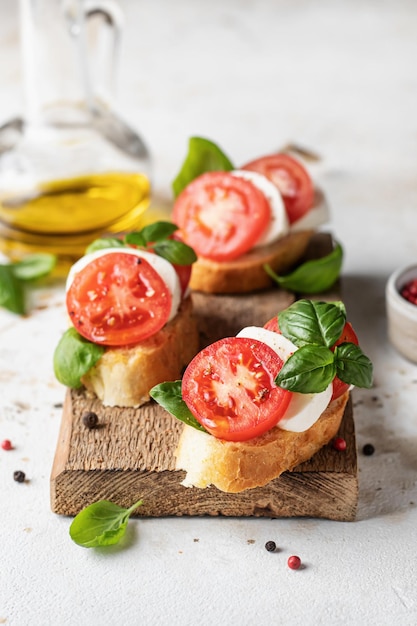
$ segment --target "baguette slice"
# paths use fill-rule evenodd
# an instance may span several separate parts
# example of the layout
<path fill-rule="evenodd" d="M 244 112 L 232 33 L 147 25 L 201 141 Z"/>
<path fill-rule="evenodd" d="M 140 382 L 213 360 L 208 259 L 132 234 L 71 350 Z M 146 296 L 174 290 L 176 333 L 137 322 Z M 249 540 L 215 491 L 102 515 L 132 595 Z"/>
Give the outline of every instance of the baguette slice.
<path fill-rule="evenodd" d="M 327 221 L 329 212 L 325 197 L 320 189 L 315 189 L 314 207 L 315 211 L 300 220 L 299 224 L 294 225 L 289 234 L 275 242 L 271 244 L 253 249 L 235 260 L 222 262 L 217 262 L 200 256 L 193 265 L 190 283 L 191 289 L 207 293 L 220 294 L 247 293 L 272 287 L 273 282 L 266 272 L 263 266 L 268 263 L 273 271 L 279 274 L 284 273 L 291 269 L 304 255 L 311 238 L 316 231 L 316 225 Z"/>
<path fill-rule="evenodd" d="M 349 390 L 346 393 L 329 404 L 318 420 L 307 430 L 303 432 L 284 431 L 277 426 L 259 437 L 243 442 L 230 442 L 221 440 L 187 425 L 184 428 L 175 453 L 177 470 L 185 470 L 187 474 L 182 484 L 187 487 L 196 487 L 203 488 L 214 484 L 219 490 L 230 493 L 236 493 L 265 485 L 285 471 L 291 470 L 301 463 L 308 460 L 337 434 L 349 396 Z"/>
<path fill-rule="evenodd" d="M 192 312 L 192 301 L 190 295 L 181 304 L 177 315 L 163 328 L 157 333 L 139 344 L 129 347 L 107 348 L 97 364 L 81 379 L 84 386 L 101 400 L 104 406 L 138 407 L 149 401 L 149 390 L 155 385 L 168 380 L 174 380 L 180 378 L 185 367 L 198 351 L 199 347 L 199 335 L 196 322 Z"/>
<path fill-rule="evenodd" d="M 218 294 L 232 293 L 246 293 L 268 288 L 274 283 L 263 267 L 267 263 L 277 273 L 284 272 L 291 268 L 304 254 L 314 231 L 309 230 L 290 233 L 278 241 L 263 247 L 254 249 L 235 260 L 222 262 L 217 262 L 200 256 L 193 265 L 190 283 L 190 288 L 196 291 Z"/>

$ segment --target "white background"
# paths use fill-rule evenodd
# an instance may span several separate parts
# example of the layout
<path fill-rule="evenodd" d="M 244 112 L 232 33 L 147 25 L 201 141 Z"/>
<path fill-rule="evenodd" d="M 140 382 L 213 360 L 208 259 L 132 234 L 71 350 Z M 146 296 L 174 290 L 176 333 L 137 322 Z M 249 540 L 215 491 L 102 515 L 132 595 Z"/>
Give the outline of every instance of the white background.
<path fill-rule="evenodd" d="M 417 367 L 396 354 L 387 342 L 384 289 L 389 274 L 402 265 L 417 261 L 417 5 L 412 0 L 370 1 L 215 0 L 204 2 L 157 0 L 151 1 L 124 1 L 126 19 L 118 83 L 118 111 L 143 134 L 154 156 L 154 195 L 170 200 L 170 184 L 185 154 L 189 136 L 199 134 L 218 142 L 236 164 L 276 150 L 291 140 L 317 152 L 323 157 L 312 173 L 326 193 L 332 213 L 329 227 L 344 248 L 343 287 L 348 313 L 375 368 L 375 389 L 353 392 L 359 455 L 360 492 L 358 518 L 353 524 L 309 519 L 132 519 L 124 543 L 106 550 L 86 550 L 72 543 L 67 532 L 71 519 L 55 516 L 49 509 L 49 476 L 58 434 L 64 390 L 54 379 L 51 363 L 55 344 L 66 326 L 62 285 L 52 284 L 35 294 L 33 313 L 23 320 L 0 310 L 0 439 L 11 438 L 17 447 L 11 452 L 0 451 L 0 623 L 16 626 L 138 624 L 410 624 L 417 624 Z M 0 122 L 21 111 L 21 73 L 18 49 L 17 2 L 0 0 Z M 295 573 L 285 566 L 289 554 L 298 554 L 306 566 Z M 13 482 L 13 470 L 24 469 L 29 480 L 25 485 Z M 280 551 L 272 555 L 264 549 L 265 541 L 275 539 Z M 366 458 L 360 451 L 366 442 L 374 443 L 375 455 Z"/>

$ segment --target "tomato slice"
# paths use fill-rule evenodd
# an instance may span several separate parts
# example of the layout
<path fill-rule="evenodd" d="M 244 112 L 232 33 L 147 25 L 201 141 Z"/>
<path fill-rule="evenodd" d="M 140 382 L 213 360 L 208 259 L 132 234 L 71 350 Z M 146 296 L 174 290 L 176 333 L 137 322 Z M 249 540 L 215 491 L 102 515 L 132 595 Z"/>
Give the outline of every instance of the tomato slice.
<path fill-rule="evenodd" d="M 242 255 L 254 246 L 269 224 L 271 216 L 270 205 L 265 195 L 251 182 L 241 177 L 234 176 L 227 172 L 208 172 L 198 177 L 187 186 L 178 197 L 173 207 L 173 221 L 181 228 L 183 240 L 194 249 L 197 255 L 218 261 L 232 260 Z"/>
<path fill-rule="evenodd" d="M 276 315 L 267 322 L 264 326 L 264 328 L 271 331 L 272 332 L 280 333 L 278 321 L 278 316 Z"/>
<path fill-rule="evenodd" d="M 67 308 L 71 319 L 77 331 L 88 340 L 104 345 L 115 346 L 128 345 L 138 343 L 160 330 L 168 320 L 171 308 L 172 296 L 165 282 L 158 273 L 146 260 L 135 255 L 121 252 L 116 252 L 103 255 L 93 260 L 76 274 L 67 293 Z"/>
<path fill-rule="evenodd" d="M 358 339 L 352 325 L 347 321 L 340 337 L 331 349 L 334 350 L 335 346 L 339 345 L 346 342 L 350 342 L 358 345 Z M 332 396 L 331 401 L 335 400 L 348 390 L 350 386 L 342 381 L 336 376 L 333 381 L 333 392 Z"/>
<path fill-rule="evenodd" d="M 287 154 L 281 153 L 259 158 L 245 165 L 242 169 L 254 171 L 264 175 L 275 184 L 282 196 L 290 224 L 294 223 L 309 211 L 312 207 L 314 203 L 314 186 L 309 174 L 300 162 Z"/>
<path fill-rule="evenodd" d="M 183 399 L 197 420 L 215 437 L 230 441 L 243 441 L 259 436 L 276 425 L 283 416 L 291 400 L 292 393 L 275 385 L 274 380 L 284 363 L 272 348 L 260 341 L 241 337 L 232 337 L 219 340 L 201 351 L 191 362 L 185 372 L 182 384 Z"/>
<path fill-rule="evenodd" d="M 346 322 L 340 337 L 331 349 L 334 350 L 335 346 L 339 345 L 346 342 L 350 342 L 358 345 L 358 338 L 352 326 L 349 322 Z M 331 401 L 335 400 L 348 390 L 350 386 L 342 381 L 336 376 L 333 381 L 333 393 L 331 399 Z M 277 315 L 268 321 L 264 326 L 269 331 L 280 333 Z"/>

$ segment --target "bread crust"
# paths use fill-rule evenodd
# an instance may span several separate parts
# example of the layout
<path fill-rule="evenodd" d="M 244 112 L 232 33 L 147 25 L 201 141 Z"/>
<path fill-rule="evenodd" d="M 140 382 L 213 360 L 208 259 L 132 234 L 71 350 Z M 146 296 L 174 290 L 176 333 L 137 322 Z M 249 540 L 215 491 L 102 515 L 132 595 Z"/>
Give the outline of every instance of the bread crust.
<path fill-rule="evenodd" d="M 149 401 L 149 390 L 155 385 L 168 380 L 174 380 L 180 378 L 185 367 L 198 351 L 199 347 L 199 335 L 196 322 L 192 312 L 192 300 L 189 296 L 182 301 L 176 316 L 160 331 L 139 344 L 129 347 L 107 348 L 98 362 L 87 374 L 82 377 L 82 382 L 87 389 L 98 397 L 105 406 L 138 407 Z"/>
<path fill-rule="evenodd" d="M 276 242 L 260 248 L 256 248 L 236 259 L 231 261 L 217 262 L 200 256 L 192 267 L 192 272 L 190 282 L 190 288 L 196 291 L 219 294 L 224 293 L 246 293 L 268 288 L 272 285 L 273 281 L 266 272 L 263 266 L 268 263 L 275 273 L 285 272 L 293 266 L 304 254 L 314 231 L 309 230 L 290 233 Z"/>
<path fill-rule="evenodd" d="M 202 488 L 213 485 L 223 492 L 236 493 L 265 485 L 285 471 L 291 470 L 299 464 L 308 460 L 334 437 L 338 432 L 349 397 L 349 391 L 330 403 L 317 421 L 307 430 L 303 432 L 284 431 L 277 426 L 261 436 L 244 442 L 229 442 L 221 440 L 189 426 L 185 426 L 179 441 L 176 452 L 176 470 L 186 470 L 187 474 L 182 484 Z"/>

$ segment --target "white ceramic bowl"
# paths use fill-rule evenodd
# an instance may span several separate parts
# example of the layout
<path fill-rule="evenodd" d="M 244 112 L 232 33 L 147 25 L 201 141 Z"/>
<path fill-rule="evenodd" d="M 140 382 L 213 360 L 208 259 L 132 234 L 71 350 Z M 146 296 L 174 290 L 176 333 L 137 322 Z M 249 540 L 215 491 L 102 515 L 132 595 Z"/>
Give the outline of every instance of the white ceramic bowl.
<path fill-rule="evenodd" d="M 398 352 L 411 361 L 417 363 L 417 305 L 412 304 L 401 295 L 401 290 L 411 279 L 417 279 L 417 264 L 402 268 L 393 273 L 388 280 L 386 287 L 386 306 L 388 326 L 388 336 L 391 343 L 398 351 Z"/>

